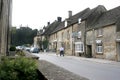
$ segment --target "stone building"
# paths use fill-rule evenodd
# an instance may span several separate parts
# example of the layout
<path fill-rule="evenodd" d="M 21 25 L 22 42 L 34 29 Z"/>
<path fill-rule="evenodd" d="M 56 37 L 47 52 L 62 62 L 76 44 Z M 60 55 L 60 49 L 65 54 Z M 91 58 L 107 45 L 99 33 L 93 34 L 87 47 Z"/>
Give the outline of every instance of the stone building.
<path fill-rule="evenodd" d="M 42 41 L 41 37 L 37 32 L 37 36 L 34 37 L 34 43 L 33 47 L 40 48 L 40 41 Z"/>
<path fill-rule="evenodd" d="M 73 16 L 74 19 L 72 19 L 73 21 L 71 22 L 76 24 L 72 25 L 72 35 L 73 49 L 73 53 L 72 51 L 73 55 L 80 56 L 84 56 L 85 55 L 85 51 L 84 46 L 85 48 L 84 44 L 85 46 L 85 31 L 86 21 L 88 14 L 90 11 L 89 7 L 88 9 L 87 7 L 86 9 Z"/>
<path fill-rule="evenodd" d="M 54 41 L 57 43 L 56 47 L 58 52 L 59 50 L 59 49 L 62 45 L 65 49 L 65 54 L 68 55 L 77 55 L 81 52 L 78 50 L 79 51 L 74 51 L 76 50 L 75 48 L 76 44 L 79 48 L 79 45 L 82 45 L 77 43 L 79 43 L 81 42 L 77 39 L 79 38 L 75 36 L 77 35 L 74 33 L 77 33 L 78 34 L 80 30 L 81 29 L 82 31 L 85 26 L 84 22 L 84 20 L 82 24 L 81 21 L 79 24 L 79 19 L 80 21 L 83 20 L 83 17 L 85 20 L 87 12 L 91 9 L 88 8 L 74 15 L 72 15 L 72 11 L 67 12 L 69 13 L 69 17 L 62 22 L 61 23 L 61 24 L 57 26 L 57 28 L 53 31 L 51 35 L 51 40 Z M 53 39 L 52 36 L 56 36 L 56 39 L 54 40 L 52 40 Z M 79 28 L 80 27 L 81 27 L 83 28 Z"/>
<path fill-rule="evenodd" d="M 119 52 L 120 46 L 119 47 L 120 40 L 120 36 L 119 38 L 120 32 L 119 34 L 120 30 L 120 27 L 119 29 L 120 25 L 119 26 L 120 18 L 119 20 L 120 16 L 120 7 L 115 8 L 108 11 L 106 11 L 106 10 L 103 6 L 99 6 L 99 8 L 97 7 L 95 11 L 99 11 L 98 12 L 94 12 L 92 17 L 90 15 L 91 19 L 89 18 L 87 25 L 86 40 L 87 54 L 92 54 L 92 57 L 97 58 L 99 58 L 111 60 L 115 60 L 120 61 L 120 50 Z"/>
<path fill-rule="evenodd" d="M 93 37 L 95 33 L 92 31 L 95 29 L 94 25 L 97 24 L 96 22 L 100 17 L 102 14 L 103 13 L 106 11 L 107 11 L 104 6 L 100 5 L 90 11 L 86 21 L 86 30 L 85 28 L 86 32 L 85 30 L 86 40 L 86 45 L 85 43 L 86 48 L 85 46 L 86 51 L 86 55 L 89 57 L 93 57 L 94 53 L 95 47 L 94 37 Z"/>
<path fill-rule="evenodd" d="M 67 55 L 82 56 L 98 58 L 112 60 L 120 61 L 120 7 L 116 7 L 116 8 L 110 10 L 106 10 L 105 6 L 99 5 L 98 6 L 92 9 L 90 9 L 88 8 L 74 15 L 72 15 L 72 11 L 69 11 L 69 17 L 63 21 L 53 27 L 52 27 L 53 25 L 50 26 L 53 28 L 49 29 L 48 27 L 49 35 L 49 49 L 55 49 L 56 52 L 59 52 L 59 49 L 62 45 L 65 49 L 65 54 Z M 45 33 L 47 33 L 46 31 Z"/>
<path fill-rule="evenodd" d="M 11 12 L 12 6 L 12 0 L 0 0 L 0 55 L 8 55 L 8 51 L 10 44 L 10 34 L 11 20 L 11 14 L 12 10 Z"/>
<path fill-rule="evenodd" d="M 50 37 L 50 47 L 49 45 L 50 49 L 56 49 L 57 54 L 59 51 L 59 49 L 62 45 L 63 47 L 64 42 L 63 44 L 63 33 L 64 35 L 63 31 L 64 32 L 63 30 L 61 34 L 61 31 L 64 27 L 64 21 L 62 22 L 51 32 Z M 54 44 L 55 42 L 55 46 Z"/>
<path fill-rule="evenodd" d="M 55 40 L 56 40 L 56 35 L 51 36 L 51 33 L 55 30 L 53 29 L 57 29 L 56 28 L 61 22 L 62 17 L 61 19 L 61 17 L 57 17 L 57 20 L 56 20 L 50 24 L 48 21 L 48 24 L 45 29 L 45 30 L 42 35 L 42 41 L 47 40 L 48 40 L 49 44 L 48 42 L 47 50 L 48 49 L 52 51 L 56 51 L 56 44 L 57 44 Z M 51 39 L 52 37 L 52 41 Z M 44 46 L 44 45 L 43 44 L 43 46 Z"/>

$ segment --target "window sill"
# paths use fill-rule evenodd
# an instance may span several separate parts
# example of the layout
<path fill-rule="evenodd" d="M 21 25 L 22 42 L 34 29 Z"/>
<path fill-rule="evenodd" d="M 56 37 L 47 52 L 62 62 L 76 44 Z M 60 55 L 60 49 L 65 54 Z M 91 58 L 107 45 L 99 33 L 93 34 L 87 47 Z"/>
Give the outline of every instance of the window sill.
<path fill-rule="evenodd" d="M 97 52 L 98 55 L 103 55 L 103 52 Z"/>
<path fill-rule="evenodd" d="M 85 53 L 82 51 L 75 51 L 75 53 Z"/>
<path fill-rule="evenodd" d="M 103 37 L 103 35 L 99 35 L 96 37 L 100 38 L 98 37 Z"/>

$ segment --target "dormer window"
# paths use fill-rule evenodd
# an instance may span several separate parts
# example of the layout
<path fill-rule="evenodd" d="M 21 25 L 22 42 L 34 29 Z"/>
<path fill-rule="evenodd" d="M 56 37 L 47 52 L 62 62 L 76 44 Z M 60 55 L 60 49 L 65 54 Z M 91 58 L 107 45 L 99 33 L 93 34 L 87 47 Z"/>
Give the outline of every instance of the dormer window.
<path fill-rule="evenodd" d="M 45 29 L 43 29 L 43 32 L 45 32 Z"/>
<path fill-rule="evenodd" d="M 78 38 L 81 38 L 81 31 L 79 31 L 78 34 Z"/>
<path fill-rule="evenodd" d="M 65 24 L 64 26 L 67 27 L 67 21 L 66 19 Z"/>
<path fill-rule="evenodd" d="M 82 23 L 81 22 L 81 18 L 78 19 L 78 24 Z"/>

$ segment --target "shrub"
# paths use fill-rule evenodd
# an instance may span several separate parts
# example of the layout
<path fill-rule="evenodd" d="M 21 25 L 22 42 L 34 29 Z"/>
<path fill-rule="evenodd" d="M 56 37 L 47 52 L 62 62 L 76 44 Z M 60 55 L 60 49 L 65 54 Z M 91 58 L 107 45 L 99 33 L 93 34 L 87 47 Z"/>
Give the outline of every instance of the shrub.
<path fill-rule="evenodd" d="M 36 61 L 32 59 L 21 57 L 13 59 L 8 58 L 4 58 L 1 60 L 0 67 L 0 80 L 38 80 L 38 76 L 36 71 L 37 67 Z"/>
<path fill-rule="evenodd" d="M 11 46 L 9 50 L 12 51 L 16 51 L 16 47 L 15 46 Z"/>
<path fill-rule="evenodd" d="M 17 50 L 16 54 L 20 56 L 25 56 L 25 53 L 21 50 Z"/>

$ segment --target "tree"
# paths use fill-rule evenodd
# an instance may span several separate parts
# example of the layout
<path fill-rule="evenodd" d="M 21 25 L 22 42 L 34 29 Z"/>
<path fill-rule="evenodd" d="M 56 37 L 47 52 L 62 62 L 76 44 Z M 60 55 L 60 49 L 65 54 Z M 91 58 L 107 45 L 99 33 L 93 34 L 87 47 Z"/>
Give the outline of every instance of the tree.
<path fill-rule="evenodd" d="M 17 45 L 15 46 L 20 45 L 29 44 L 33 44 L 33 40 L 36 35 L 37 35 L 37 31 L 39 30 L 36 29 L 32 30 L 31 28 L 27 27 L 21 27 L 18 29 L 14 28 L 16 29 L 12 28 L 11 35 L 11 44 L 13 45 Z"/>

